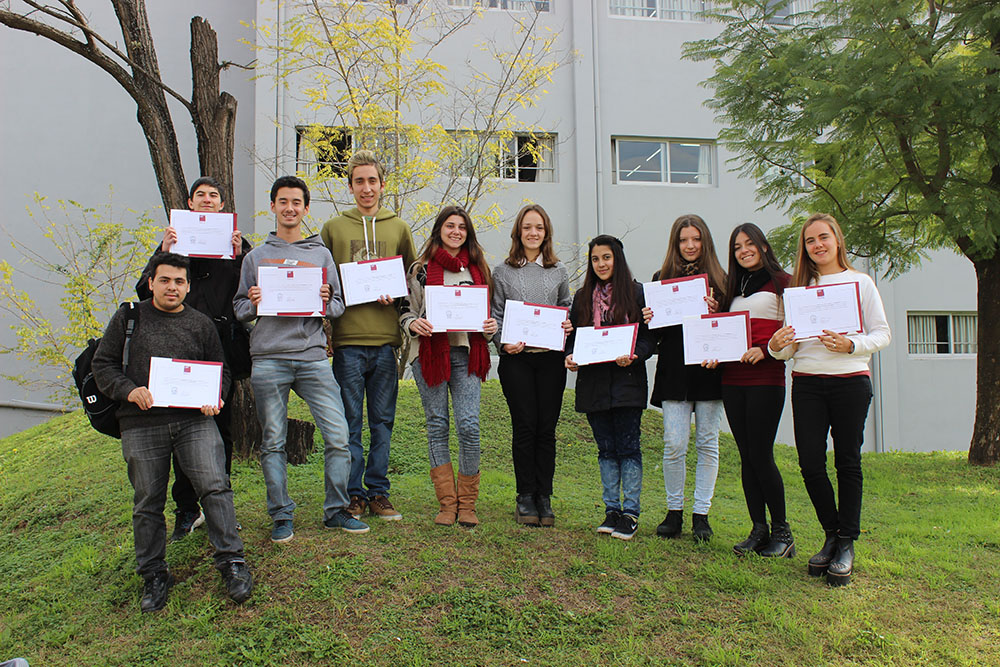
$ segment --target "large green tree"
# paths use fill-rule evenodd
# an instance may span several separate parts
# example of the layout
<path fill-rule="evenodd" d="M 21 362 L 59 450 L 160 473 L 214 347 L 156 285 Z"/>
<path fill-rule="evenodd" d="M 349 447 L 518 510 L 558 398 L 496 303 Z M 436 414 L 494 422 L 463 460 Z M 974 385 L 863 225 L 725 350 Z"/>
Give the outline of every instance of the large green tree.
<path fill-rule="evenodd" d="M 978 281 L 977 399 L 975 427 L 968 457 L 973 464 L 994 464 L 1000 457 L 1000 89 L 1000 4 L 993 0 L 839 0 L 816 3 L 810 11 L 788 15 L 788 4 L 771 0 L 734 0 L 712 16 L 724 26 L 716 38 L 686 44 L 686 58 L 714 61 L 715 73 L 706 83 L 715 93 L 709 103 L 725 126 L 720 138 L 735 152 L 741 172 L 758 180 L 758 194 L 765 203 L 788 207 L 793 217 L 817 210 L 832 212 L 843 225 L 851 251 L 890 275 L 897 275 L 920 261 L 929 249 L 954 248 L 973 263 Z M 778 233 L 788 239 L 789 227 Z"/>

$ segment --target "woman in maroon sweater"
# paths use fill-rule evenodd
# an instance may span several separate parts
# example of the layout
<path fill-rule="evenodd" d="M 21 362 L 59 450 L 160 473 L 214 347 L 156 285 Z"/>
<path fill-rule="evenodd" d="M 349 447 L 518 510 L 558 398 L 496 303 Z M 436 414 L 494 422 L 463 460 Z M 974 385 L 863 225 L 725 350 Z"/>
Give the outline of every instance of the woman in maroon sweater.
<path fill-rule="evenodd" d="M 773 456 L 773 446 L 785 399 L 785 365 L 764 350 L 772 334 L 781 327 L 783 316 L 781 294 L 791 278 L 781 268 L 762 231 L 751 222 L 736 226 L 730 237 L 728 283 L 721 306 L 724 312 L 749 311 L 752 345 L 740 361 L 723 364 L 722 396 L 727 418 L 740 453 L 742 482 L 747 505 L 753 526 L 748 538 L 732 547 L 738 556 L 754 552 L 766 557 L 791 557 L 795 554 L 794 541 L 786 519 L 783 482 Z M 766 512 L 769 508 L 772 524 L 769 531 Z"/>

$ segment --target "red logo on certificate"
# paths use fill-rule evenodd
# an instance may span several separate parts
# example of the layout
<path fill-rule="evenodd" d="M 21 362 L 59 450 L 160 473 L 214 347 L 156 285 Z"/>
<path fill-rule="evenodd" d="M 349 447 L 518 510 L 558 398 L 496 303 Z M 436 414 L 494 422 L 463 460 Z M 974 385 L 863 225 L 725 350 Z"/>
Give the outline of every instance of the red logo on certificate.
<path fill-rule="evenodd" d="M 711 323 L 711 327 L 713 328 L 717 328 L 719 324 L 717 320 L 713 320 Z"/>
<path fill-rule="evenodd" d="M 539 316 L 540 314 L 540 309 L 536 309 L 538 308 L 534 309 L 534 314 L 535 316 Z"/>
<path fill-rule="evenodd" d="M 294 277 L 294 272 L 292 271 L 287 271 L 286 273 L 286 277 L 290 279 Z"/>
<path fill-rule="evenodd" d="M 817 298 L 821 298 L 824 297 L 824 290 L 820 289 L 818 290 L 817 291 Z"/>
<path fill-rule="evenodd" d="M 370 267 L 370 271 L 377 271 L 377 264 L 371 264 Z"/>
<path fill-rule="evenodd" d="M 605 337 L 609 335 L 609 332 L 605 331 L 603 333 L 602 331 L 602 336 Z"/>
<path fill-rule="evenodd" d="M 679 286 L 675 285 L 673 285 L 672 288 L 672 292 L 679 292 Z"/>
<path fill-rule="evenodd" d="M 461 296 L 461 290 L 455 290 L 454 295 L 454 296 L 459 297 Z"/>
<path fill-rule="evenodd" d="M 206 220 L 206 216 L 204 215 L 200 215 L 199 217 L 199 221 L 201 222 L 205 222 Z"/>
<path fill-rule="evenodd" d="M 184 366 L 183 371 L 185 373 L 190 373 L 191 371 L 191 366 L 186 366 L 188 365 Z"/>

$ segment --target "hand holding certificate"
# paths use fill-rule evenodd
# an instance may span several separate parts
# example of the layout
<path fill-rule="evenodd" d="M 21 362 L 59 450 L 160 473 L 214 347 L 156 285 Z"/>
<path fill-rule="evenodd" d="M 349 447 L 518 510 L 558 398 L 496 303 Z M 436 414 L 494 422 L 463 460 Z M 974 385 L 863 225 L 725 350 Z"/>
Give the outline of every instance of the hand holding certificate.
<path fill-rule="evenodd" d="M 653 311 L 653 317 L 648 323 L 649 330 L 680 324 L 686 316 L 701 316 L 709 312 L 705 297 L 709 297 L 709 287 L 706 273 L 695 276 L 643 283 L 643 291 L 646 306 Z"/>
<path fill-rule="evenodd" d="M 325 307 L 321 293 L 321 289 L 326 279 L 324 267 L 275 266 L 259 266 L 258 270 L 257 285 L 261 291 L 261 298 L 257 306 L 257 315 L 262 316 L 279 316 L 320 317 L 324 315 Z"/>
<path fill-rule="evenodd" d="M 749 313 L 744 311 L 737 312 L 685 317 L 682 324 L 685 365 L 698 365 L 705 361 L 739 361 L 749 348 L 750 334 Z"/>
<path fill-rule="evenodd" d="M 489 289 L 484 285 L 472 285 L 450 286 L 430 285 L 425 287 L 426 317 L 435 332 L 459 331 L 474 332 L 484 332 L 484 324 L 489 318 Z"/>
<path fill-rule="evenodd" d="M 221 362 L 197 361 L 151 357 L 149 375 L 149 390 L 153 398 L 152 407 L 191 408 L 201 408 L 205 406 L 221 406 L 221 384 L 223 367 Z"/>
<path fill-rule="evenodd" d="M 626 324 L 598 328 L 592 327 L 580 327 L 576 329 L 576 336 L 573 355 L 573 362 L 580 366 L 614 361 L 624 356 L 633 356 L 639 324 Z"/>
<path fill-rule="evenodd" d="M 825 330 L 841 334 L 860 333 L 862 329 L 860 290 L 856 281 L 826 285 L 801 287 L 785 289 L 783 296 L 787 326 L 794 328 L 794 340 L 798 341 L 823 335 Z"/>
<path fill-rule="evenodd" d="M 401 256 L 340 264 L 341 281 L 344 293 L 345 305 L 349 306 L 377 301 L 381 297 L 386 295 L 393 298 L 405 297 L 408 293 L 404 268 Z"/>
<path fill-rule="evenodd" d="M 565 332 L 563 328 L 569 309 L 565 307 L 539 305 L 508 299 L 505 306 L 500 344 L 512 344 L 523 343 L 529 347 L 562 351 L 565 346 Z"/>
<path fill-rule="evenodd" d="M 233 234 L 236 229 L 236 215 L 231 213 L 206 212 L 190 211 L 173 209 L 170 213 L 170 226 L 176 230 L 177 241 L 170 250 L 174 253 L 191 257 L 198 257 L 232 259 L 234 250 L 233 245 Z"/>

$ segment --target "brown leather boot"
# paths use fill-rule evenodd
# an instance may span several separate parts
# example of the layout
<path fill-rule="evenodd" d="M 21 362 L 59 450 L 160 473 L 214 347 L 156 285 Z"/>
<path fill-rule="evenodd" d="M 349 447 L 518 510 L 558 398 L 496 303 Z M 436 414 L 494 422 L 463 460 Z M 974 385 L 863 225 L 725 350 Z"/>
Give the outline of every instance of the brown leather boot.
<path fill-rule="evenodd" d="M 440 506 L 440 510 L 434 520 L 435 524 L 447 526 L 453 525 L 456 519 L 457 511 L 456 486 L 451 462 L 430 469 L 430 474 Z"/>
<path fill-rule="evenodd" d="M 480 473 L 469 476 L 459 473 L 457 477 L 458 517 L 459 524 L 464 527 L 473 527 L 479 524 L 475 509 L 479 491 Z"/>

